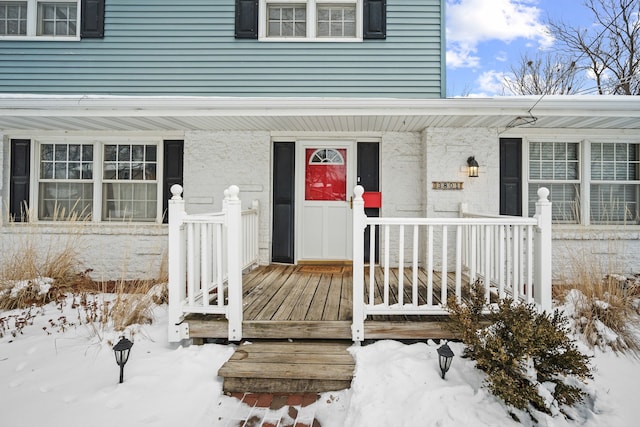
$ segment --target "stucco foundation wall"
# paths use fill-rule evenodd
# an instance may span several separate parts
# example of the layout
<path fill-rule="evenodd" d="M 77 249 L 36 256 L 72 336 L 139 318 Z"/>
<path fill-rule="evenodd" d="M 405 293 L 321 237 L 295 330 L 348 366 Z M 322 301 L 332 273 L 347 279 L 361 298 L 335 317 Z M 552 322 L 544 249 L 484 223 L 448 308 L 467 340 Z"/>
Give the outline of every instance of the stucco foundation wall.
<path fill-rule="evenodd" d="M 238 185 L 243 209 L 248 209 L 254 199 L 259 202 L 260 239 L 259 243 L 261 264 L 268 264 L 270 259 L 270 227 L 271 221 L 270 192 L 271 174 L 270 170 L 271 156 L 271 144 L 270 133 L 266 131 L 228 132 L 194 132 L 185 132 L 184 149 L 184 196 L 187 213 L 198 213 L 217 212 L 221 210 L 225 189 L 232 185 Z"/>

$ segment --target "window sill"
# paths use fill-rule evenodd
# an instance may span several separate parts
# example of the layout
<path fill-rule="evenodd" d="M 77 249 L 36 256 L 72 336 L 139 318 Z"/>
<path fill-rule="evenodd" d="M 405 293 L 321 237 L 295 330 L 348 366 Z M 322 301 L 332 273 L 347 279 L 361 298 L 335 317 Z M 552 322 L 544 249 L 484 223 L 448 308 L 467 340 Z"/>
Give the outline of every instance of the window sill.
<path fill-rule="evenodd" d="M 79 41 L 81 40 L 80 36 L 0 36 L 0 41 L 69 41 Z"/>
<path fill-rule="evenodd" d="M 363 42 L 363 38 L 324 38 L 317 38 L 279 37 L 260 37 L 258 40 L 261 42 L 280 42 L 278 43 L 287 42 L 311 42 L 316 43 L 316 42 L 339 43 L 358 43 Z"/>

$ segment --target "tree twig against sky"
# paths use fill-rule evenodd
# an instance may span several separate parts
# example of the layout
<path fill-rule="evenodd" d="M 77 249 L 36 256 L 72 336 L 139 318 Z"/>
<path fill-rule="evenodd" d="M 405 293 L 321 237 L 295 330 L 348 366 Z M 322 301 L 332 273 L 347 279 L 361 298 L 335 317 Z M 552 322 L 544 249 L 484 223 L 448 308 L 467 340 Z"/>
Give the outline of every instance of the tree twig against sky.
<path fill-rule="evenodd" d="M 556 41 L 556 46 L 559 51 L 574 59 L 578 68 L 586 71 L 588 76 L 595 81 L 597 94 L 640 95 L 640 0 L 585 0 L 585 7 L 591 12 L 593 25 L 587 28 L 575 27 L 560 21 L 549 21 L 549 28 Z"/>
<path fill-rule="evenodd" d="M 516 95 L 542 95 L 546 94 L 565 95 L 578 93 L 582 86 L 584 79 L 580 76 L 575 62 L 557 54 L 538 54 L 532 58 L 526 55 L 521 56 L 519 63 L 510 67 L 511 72 L 506 75 L 503 80 L 503 85 L 506 91 Z"/>

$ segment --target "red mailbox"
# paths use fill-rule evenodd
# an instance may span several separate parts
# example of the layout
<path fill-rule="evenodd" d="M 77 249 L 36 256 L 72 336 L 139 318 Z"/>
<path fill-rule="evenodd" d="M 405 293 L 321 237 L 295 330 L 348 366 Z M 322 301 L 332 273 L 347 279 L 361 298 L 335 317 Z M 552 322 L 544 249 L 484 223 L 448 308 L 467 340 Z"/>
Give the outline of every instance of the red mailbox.
<path fill-rule="evenodd" d="M 381 208 L 381 192 L 365 192 L 363 193 L 364 207 L 367 208 Z"/>

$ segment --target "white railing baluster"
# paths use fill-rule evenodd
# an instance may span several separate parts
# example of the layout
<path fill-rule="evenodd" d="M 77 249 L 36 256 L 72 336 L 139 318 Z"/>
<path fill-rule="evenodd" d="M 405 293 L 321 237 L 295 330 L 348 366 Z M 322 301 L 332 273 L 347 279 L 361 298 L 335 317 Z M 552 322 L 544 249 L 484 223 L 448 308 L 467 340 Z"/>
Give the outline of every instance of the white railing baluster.
<path fill-rule="evenodd" d="M 418 273 L 419 267 L 418 263 L 419 255 L 419 229 L 418 225 L 414 225 L 413 230 L 413 243 L 412 266 L 412 302 L 415 306 L 419 306 L 418 291 L 419 286 Z"/>
<path fill-rule="evenodd" d="M 433 303 L 433 240 L 433 225 L 429 225 L 427 228 L 427 246 L 428 244 L 427 253 L 427 305 L 432 307 Z"/>
<path fill-rule="evenodd" d="M 369 247 L 369 300 L 371 305 L 375 304 L 374 303 L 375 291 L 375 240 L 376 226 L 372 224 L 368 226 L 369 228 L 369 234 L 370 238 Z"/>
<path fill-rule="evenodd" d="M 215 230 L 216 250 L 216 279 L 218 291 L 218 306 L 223 307 L 225 303 L 225 293 L 226 291 L 224 285 L 224 272 L 222 267 L 223 259 L 223 251 L 222 228 L 222 224 L 216 224 Z"/>
<path fill-rule="evenodd" d="M 462 301 L 462 234 L 463 226 L 459 225 L 456 228 L 456 262 L 455 281 L 455 285 L 456 301 L 460 304 Z"/>
<path fill-rule="evenodd" d="M 405 239 L 404 230 L 404 225 L 399 225 L 399 243 L 398 272 L 398 303 L 401 307 L 404 303 L 404 237 Z"/>
<path fill-rule="evenodd" d="M 475 282 L 477 278 L 477 229 L 476 225 L 470 225 L 471 233 L 471 239 L 470 246 L 471 250 L 470 259 L 471 264 L 470 267 L 470 274 L 469 272 L 471 282 Z"/>
<path fill-rule="evenodd" d="M 209 273 L 210 261 L 209 257 L 210 257 L 209 249 L 211 243 L 208 237 L 210 230 L 209 224 L 202 224 L 200 232 L 201 248 L 201 282 L 202 304 L 205 307 L 209 305 L 209 293 L 211 278 Z"/>
<path fill-rule="evenodd" d="M 526 284 L 527 288 L 526 290 L 527 296 L 527 303 L 533 303 L 533 226 L 527 226 L 527 267 L 526 266 L 527 274 Z"/>
<path fill-rule="evenodd" d="M 519 290 L 521 285 L 520 278 L 520 253 L 519 253 L 521 245 L 520 228 L 519 226 L 514 226 L 513 229 L 513 279 L 512 296 L 515 301 L 519 298 Z"/>
<path fill-rule="evenodd" d="M 491 244 L 490 235 L 491 237 L 490 225 L 485 225 L 484 228 L 485 243 L 483 252 L 485 253 L 484 259 L 485 281 L 485 301 L 488 305 L 490 302 L 491 280 L 490 270 L 491 268 L 491 261 L 490 257 L 491 249 Z"/>
<path fill-rule="evenodd" d="M 390 237 L 390 229 L 389 225 L 385 225 L 384 230 L 384 239 L 385 243 L 384 245 L 385 249 L 384 258 L 384 280 L 383 287 L 384 291 L 383 300 L 385 306 L 389 306 L 389 274 L 390 264 L 389 260 L 390 254 L 390 247 L 389 243 Z"/>
<path fill-rule="evenodd" d="M 499 226 L 499 234 L 498 243 L 499 247 L 498 262 L 498 272 L 499 298 L 502 299 L 505 297 L 505 276 L 507 268 L 505 260 L 506 243 L 506 239 L 505 228 L 508 226 Z"/>
<path fill-rule="evenodd" d="M 447 267 L 448 261 L 447 257 L 448 251 L 448 242 L 447 244 L 448 234 L 447 236 L 448 230 L 447 225 L 442 225 L 442 260 L 441 295 L 441 305 L 446 305 L 447 297 L 448 268 Z"/>
<path fill-rule="evenodd" d="M 195 270 L 197 247 L 197 243 L 195 239 L 195 224 L 189 223 L 187 226 L 187 240 L 188 244 L 187 255 L 187 293 L 189 305 L 195 305 L 196 285 L 196 275 Z"/>

